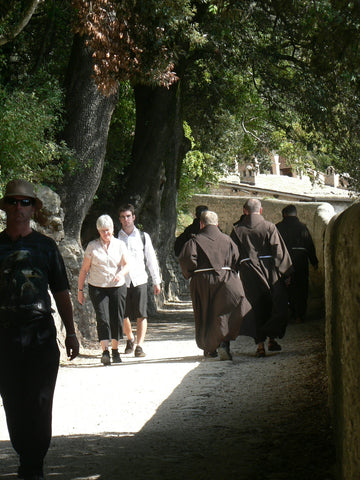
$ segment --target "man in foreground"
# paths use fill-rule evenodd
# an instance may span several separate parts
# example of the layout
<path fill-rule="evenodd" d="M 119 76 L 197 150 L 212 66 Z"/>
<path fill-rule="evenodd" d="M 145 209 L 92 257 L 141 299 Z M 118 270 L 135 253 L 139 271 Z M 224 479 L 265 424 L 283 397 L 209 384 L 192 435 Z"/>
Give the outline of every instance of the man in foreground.
<path fill-rule="evenodd" d="M 195 326 L 196 342 L 199 348 L 203 350 L 205 357 L 215 357 L 219 354 L 221 360 L 231 360 L 230 345 L 230 340 L 235 340 L 240 332 L 243 322 L 249 321 L 249 328 L 254 323 L 247 319 L 251 308 L 245 297 L 241 281 L 235 270 L 238 259 L 238 252 L 236 246 L 229 236 L 221 232 L 218 227 L 218 217 L 216 213 L 211 211 L 205 211 L 201 214 L 200 221 L 201 230 L 198 234 L 193 236 L 184 246 L 180 254 L 179 261 L 184 277 L 190 280 L 190 288 L 195 320 Z"/>
<path fill-rule="evenodd" d="M 135 357 L 145 357 L 146 355 L 142 347 L 145 339 L 147 328 L 147 291 L 148 275 L 146 271 L 147 266 L 152 278 L 154 289 L 154 294 L 157 295 L 161 293 L 161 282 L 160 271 L 155 251 L 152 244 L 150 236 L 146 233 L 139 230 L 135 225 L 135 213 L 134 206 L 130 204 L 126 204 L 119 207 L 119 217 L 122 227 L 118 235 L 118 237 L 127 248 L 129 261 L 129 272 L 126 276 L 127 291 L 126 304 L 124 323 L 124 332 L 128 338 L 124 354 L 130 354 L 135 350 Z M 136 337 L 137 346 L 135 347 L 135 338 L 132 332 L 131 321 L 136 319 L 137 324 Z"/>
<path fill-rule="evenodd" d="M 0 235 L 0 391 L 3 401 L 10 438 L 13 446 L 19 456 L 20 464 L 17 477 L 27 480 L 43 480 L 43 464 L 51 439 L 52 403 L 59 363 L 59 350 L 57 345 L 55 324 L 52 316 L 51 301 L 48 290 L 52 292 L 57 308 L 66 330 L 66 347 L 68 356 L 72 361 L 79 353 L 79 344 L 75 333 L 68 281 L 63 261 L 55 242 L 51 239 L 33 230 L 30 226 L 31 216 L 42 208 L 42 203 L 36 196 L 32 184 L 23 180 L 13 180 L 7 184 L 4 197 L 0 199 L 0 208 L 6 212 L 6 228 Z"/>
<path fill-rule="evenodd" d="M 318 261 L 314 244 L 310 233 L 306 225 L 299 220 L 297 214 L 297 208 L 293 205 L 288 205 L 282 211 L 283 220 L 276 225 L 285 243 L 291 257 L 294 268 L 294 272 L 292 273 L 288 287 L 289 299 L 289 303 L 292 316 L 297 324 L 304 321 L 306 315 L 309 283 L 309 261 L 316 270 L 318 267 Z"/>
<path fill-rule="evenodd" d="M 264 342 L 269 336 L 268 350 L 273 351 L 281 350 L 281 347 L 274 338 L 282 338 L 285 334 L 287 323 L 287 305 L 288 301 L 285 280 L 292 271 L 292 263 L 284 242 L 274 224 L 265 220 L 261 214 L 262 208 L 260 200 L 251 197 L 244 205 L 245 216 L 241 222 L 234 226 L 231 237 L 238 247 L 240 256 L 238 264 L 238 268 L 247 298 L 251 305 L 256 321 L 256 335 L 251 332 L 243 332 L 244 335 L 252 336 L 258 345 L 256 354 L 259 358 L 265 356 Z"/>

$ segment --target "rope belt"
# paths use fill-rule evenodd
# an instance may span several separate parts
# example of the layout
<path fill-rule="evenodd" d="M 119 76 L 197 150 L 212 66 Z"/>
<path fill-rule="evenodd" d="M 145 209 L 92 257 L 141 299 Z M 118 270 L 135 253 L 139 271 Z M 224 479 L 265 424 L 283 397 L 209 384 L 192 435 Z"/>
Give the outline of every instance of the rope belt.
<path fill-rule="evenodd" d="M 206 268 L 202 269 L 197 269 L 193 272 L 195 273 L 211 271 L 215 271 L 215 269 L 213 268 Z M 231 270 L 231 268 L 229 267 L 221 267 L 222 270 Z"/>
<path fill-rule="evenodd" d="M 258 256 L 259 259 L 261 259 L 274 258 L 270 255 L 262 255 Z M 240 262 L 240 264 L 247 261 L 250 261 L 250 258 L 244 258 L 246 259 L 242 259 Z"/>

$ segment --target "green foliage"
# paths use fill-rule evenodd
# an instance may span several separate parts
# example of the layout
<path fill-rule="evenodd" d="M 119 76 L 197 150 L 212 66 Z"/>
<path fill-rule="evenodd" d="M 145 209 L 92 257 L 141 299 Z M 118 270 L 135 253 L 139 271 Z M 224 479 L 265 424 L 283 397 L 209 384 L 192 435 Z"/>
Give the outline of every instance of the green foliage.
<path fill-rule="evenodd" d="M 18 36 L 0 48 L 0 190 L 10 178 L 21 177 L 38 182 L 48 183 L 61 182 L 63 168 L 70 169 L 74 167 L 74 156 L 64 143 L 58 140 L 63 124 L 63 107 L 64 97 L 61 83 L 64 77 L 73 35 L 69 35 L 71 10 L 69 10 L 70 2 L 66 0 L 59 1 L 45 0 L 39 4 L 30 22 Z M 0 11 L 0 29 L 2 33 L 7 33 L 9 27 L 22 17 L 29 2 L 15 0 L 8 3 L 5 9 Z"/>
<path fill-rule="evenodd" d="M 358 134 L 360 70 L 359 52 L 360 38 L 360 8 L 356 2 L 305 1 L 289 2 L 278 0 L 227 2 L 208 0 L 197 4 L 197 21 L 206 41 L 191 52 L 188 62 L 190 66 L 183 79 L 187 96 L 184 105 L 185 117 L 191 126 L 199 150 L 210 155 L 211 161 L 232 166 L 235 160 L 249 162 L 255 155 L 264 166 L 273 150 L 285 157 L 290 165 L 302 170 L 317 168 L 322 170 L 330 165 L 336 166 L 338 171 L 351 173 L 353 186 L 360 186 L 359 169 L 356 164 L 360 153 L 360 138 Z"/>
<path fill-rule="evenodd" d="M 209 182 L 216 183 L 221 172 L 214 169 L 214 163 L 210 155 L 205 154 L 198 150 L 191 132 L 189 125 L 185 122 L 184 127 L 185 136 L 191 141 L 192 148 L 187 154 L 182 164 L 177 203 L 179 212 L 187 212 L 189 208 L 189 202 L 193 193 L 206 193 L 208 190 L 208 186 Z"/>
<path fill-rule="evenodd" d="M 14 177 L 19 177 L 39 182 L 57 181 L 61 180 L 63 161 L 71 162 L 71 154 L 63 143 L 57 143 L 56 136 L 61 123 L 62 93 L 56 82 L 50 80 L 46 83 L 42 83 L 38 90 L 28 91 L 15 90 L 11 92 L 0 86 L 0 177 L 1 187 Z"/>
<path fill-rule="evenodd" d="M 97 0 L 92 2 L 77 0 L 44 0 L 39 5 L 30 23 L 14 41 L 0 49 L 0 128 L 1 182 L 15 174 L 34 179 L 58 178 L 64 166 L 72 168 L 71 152 L 56 141 L 63 117 L 61 91 L 72 39 L 70 18 L 78 22 L 78 12 L 85 25 L 77 25 L 79 32 L 90 27 L 100 81 L 118 86 L 119 79 L 125 79 L 120 85 L 118 106 L 113 116 L 108 142 L 103 178 L 98 191 L 98 201 L 110 203 L 121 180 L 124 169 L 130 162 L 136 115 L 130 82 L 142 82 L 152 85 L 167 85 L 178 76 L 181 80 L 182 110 L 186 121 L 184 129 L 193 146 L 183 162 L 178 197 L 179 210 L 185 210 L 191 193 L 205 191 L 208 182 L 217 180 L 225 171 L 233 168 L 235 161 L 250 161 L 255 155 L 265 169 L 271 152 L 276 151 L 299 169 L 335 167 L 341 172 L 351 173 L 353 185 L 360 191 L 360 141 L 359 130 L 360 92 L 360 8 L 358 2 L 265 0 L 261 2 L 212 0 L 153 0 L 146 2 Z M 1 6 L 0 35 L 8 30 L 10 22 L 19 20 L 26 1 L 14 0 Z M 115 12 L 117 30 L 111 31 L 114 19 Z M 72 9 L 70 5 L 79 5 L 79 10 Z"/>

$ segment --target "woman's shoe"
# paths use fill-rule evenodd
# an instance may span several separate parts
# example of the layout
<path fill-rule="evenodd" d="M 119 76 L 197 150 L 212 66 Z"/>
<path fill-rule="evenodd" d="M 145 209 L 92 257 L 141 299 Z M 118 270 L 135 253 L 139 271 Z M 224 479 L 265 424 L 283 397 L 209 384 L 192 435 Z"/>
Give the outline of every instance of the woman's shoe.
<path fill-rule="evenodd" d="M 104 350 L 102 354 L 101 361 L 105 366 L 110 365 L 110 355 L 108 350 Z"/>

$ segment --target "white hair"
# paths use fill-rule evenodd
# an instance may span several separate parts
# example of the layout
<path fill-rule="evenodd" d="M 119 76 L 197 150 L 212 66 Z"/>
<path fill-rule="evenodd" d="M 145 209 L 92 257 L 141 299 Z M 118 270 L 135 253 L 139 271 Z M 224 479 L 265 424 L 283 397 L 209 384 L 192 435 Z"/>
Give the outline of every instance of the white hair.
<path fill-rule="evenodd" d="M 218 225 L 218 216 L 215 212 L 207 210 L 208 211 L 203 211 L 200 218 L 202 223 L 205 225 Z"/>
<path fill-rule="evenodd" d="M 96 226 L 97 230 L 103 229 L 104 228 L 108 228 L 112 230 L 114 229 L 114 226 L 112 218 L 108 215 L 106 214 L 99 216 L 96 222 Z"/>

